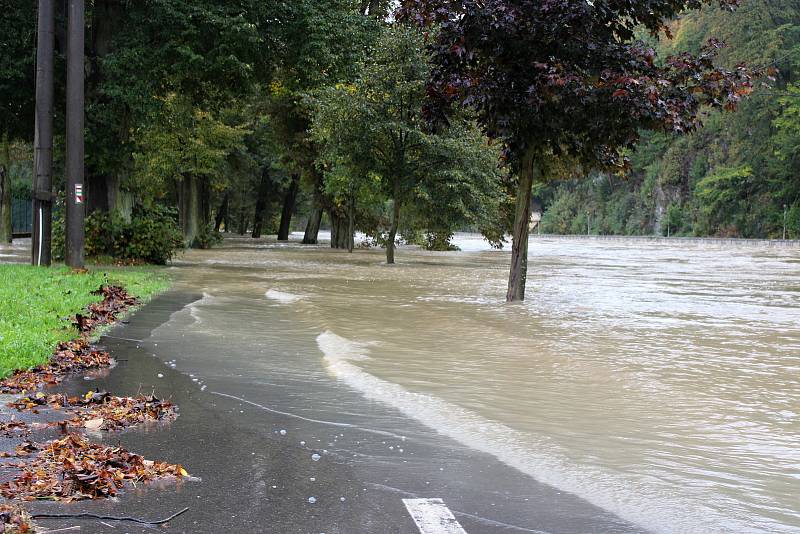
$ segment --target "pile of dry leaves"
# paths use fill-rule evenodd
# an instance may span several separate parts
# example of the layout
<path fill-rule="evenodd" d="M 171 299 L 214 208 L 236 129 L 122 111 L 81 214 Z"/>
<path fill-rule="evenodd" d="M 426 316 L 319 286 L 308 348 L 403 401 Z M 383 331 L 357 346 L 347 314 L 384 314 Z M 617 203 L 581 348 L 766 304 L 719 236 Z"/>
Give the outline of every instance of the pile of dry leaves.
<path fill-rule="evenodd" d="M 18 447 L 17 456 L 22 459 L 15 465 L 21 472 L 10 481 L 0 484 L 0 495 L 8 499 L 21 499 L 25 500 L 46 499 L 66 501 L 112 497 L 126 484 L 134 485 L 166 477 L 180 478 L 189 474 L 179 465 L 149 461 L 120 447 L 113 447 L 92 443 L 79 434 L 70 434 L 61 439 L 51 441 L 43 445 L 32 444 L 27 442 Z"/>
<path fill-rule="evenodd" d="M 116 286 L 104 286 L 93 294 L 103 295 L 102 302 L 91 304 L 87 309 L 87 315 L 77 314 L 73 322 L 82 336 L 76 340 L 60 343 L 48 363 L 28 370 L 18 370 L 12 376 L 0 381 L 0 393 L 22 393 L 35 390 L 43 385 L 60 383 L 67 375 L 110 366 L 111 361 L 108 352 L 93 350 L 86 336 L 95 328 L 99 326 L 114 323 L 120 314 L 138 303 L 137 299 L 129 295 L 124 288 Z"/>
<path fill-rule="evenodd" d="M 29 433 L 29 427 L 25 422 L 12 420 L 10 421 L 0 421 L 0 436 L 9 437 L 15 437 Z"/>
<path fill-rule="evenodd" d="M 35 390 L 44 385 L 51 385 L 60 383 L 67 375 L 94 369 L 109 367 L 111 362 L 108 352 L 94 350 L 86 339 L 80 338 L 73 341 L 60 343 L 48 363 L 26 370 L 18 370 L 12 376 L 0 381 L 0 393 L 21 393 Z"/>
<path fill-rule="evenodd" d="M 91 430 L 118 430 L 142 423 L 174 420 L 177 416 L 177 407 L 169 401 L 160 399 L 153 395 L 139 395 L 135 397 L 122 397 L 112 396 L 107 391 L 88 391 L 83 397 L 68 397 L 62 394 L 46 395 L 40 392 L 33 396 L 19 398 L 8 405 L 19 410 L 36 410 L 44 405 L 57 410 L 64 409 L 73 417 L 58 423 L 51 423 L 66 429 L 70 427 L 85 428 Z"/>
<path fill-rule="evenodd" d="M 74 323 L 82 334 L 90 332 L 98 326 L 109 324 L 116 322 L 118 315 L 126 311 L 139 303 L 136 298 L 128 294 L 124 288 L 117 286 L 104 286 L 91 294 L 98 295 L 103 295 L 103 300 L 98 303 L 90 304 L 87 309 L 88 315 L 77 314 Z"/>
<path fill-rule="evenodd" d="M 10 505 L 0 504 L 0 534 L 27 534 L 35 531 L 33 524 L 29 515 L 26 511 L 17 505 Z"/>

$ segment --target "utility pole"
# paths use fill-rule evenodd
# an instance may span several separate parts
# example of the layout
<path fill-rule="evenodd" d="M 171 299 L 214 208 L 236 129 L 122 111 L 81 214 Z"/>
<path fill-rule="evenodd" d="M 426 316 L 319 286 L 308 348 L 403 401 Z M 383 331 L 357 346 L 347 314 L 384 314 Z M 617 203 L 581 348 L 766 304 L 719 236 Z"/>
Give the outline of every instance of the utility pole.
<path fill-rule="evenodd" d="M 786 233 L 787 213 L 787 206 L 785 203 L 783 206 L 784 210 L 783 219 L 783 235 L 782 239 L 786 241 Z"/>
<path fill-rule="evenodd" d="M 84 173 L 84 106 L 85 102 L 84 81 L 85 0 L 69 0 L 68 7 L 67 81 L 66 140 L 66 218 L 65 261 L 68 266 L 81 269 L 84 265 L 84 245 L 85 237 L 84 220 L 85 216 Z"/>
<path fill-rule="evenodd" d="M 49 266 L 51 261 L 52 207 L 53 117 L 54 57 L 54 0 L 38 0 L 38 11 L 36 78 L 36 100 L 34 153 L 33 194 L 32 264 L 36 266 Z"/>

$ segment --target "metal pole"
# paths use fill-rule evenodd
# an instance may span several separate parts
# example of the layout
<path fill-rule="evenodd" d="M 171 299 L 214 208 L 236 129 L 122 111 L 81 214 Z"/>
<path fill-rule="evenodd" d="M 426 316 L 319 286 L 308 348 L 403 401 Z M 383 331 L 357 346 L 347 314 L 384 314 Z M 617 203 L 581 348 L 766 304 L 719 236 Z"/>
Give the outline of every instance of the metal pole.
<path fill-rule="evenodd" d="M 54 0 L 39 0 L 38 11 L 36 78 L 36 97 L 33 188 L 33 210 L 34 222 L 32 230 L 32 264 L 38 266 L 49 266 L 51 262 L 52 206 L 53 119 L 54 39 Z"/>
<path fill-rule="evenodd" d="M 587 236 L 591 235 L 590 234 L 590 214 L 587 210 L 586 214 L 587 216 Z"/>
<path fill-rule="evenodd" d="M 85 237 L 84 220 L 85 215 L 84 192 L 84 108 L 85 101 L 84 83 L 85 0 L 69 0 L 68 11 L 67 79 L 66 144 L 66 218 L 65 263 L 74 268 L 84 267 L 84 241 Z"/>

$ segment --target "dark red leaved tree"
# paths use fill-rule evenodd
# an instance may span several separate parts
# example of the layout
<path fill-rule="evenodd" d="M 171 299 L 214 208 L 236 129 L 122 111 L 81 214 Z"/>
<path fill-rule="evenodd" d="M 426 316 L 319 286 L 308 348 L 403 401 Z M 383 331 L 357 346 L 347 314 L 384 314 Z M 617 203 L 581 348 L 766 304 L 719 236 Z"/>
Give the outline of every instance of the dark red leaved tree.
<path fill-rule="evenodd" d="M 524 300 L 531 187 L 537 176 L 547 173 L 548 161 L 569 161 L 588 168 L 625 168 L 626 162 L 621 151 L 635 147 L 641 129 L 659 129 L 679 133 L 691 132 L 699 126 L 702 106 L 733 109 L 740 98 L 752 91 L 753 73 L 743 65 L 729 71 L 715 66 L 714 60 L 721 43 L 712 40 L 696 55 L 685 53 L 658 61 L 653 49 L 635 36 L 637 31 L 667 32 L 666 23 L 684 10 L 700 8 L 706 0 L 402 0 L 397 18 L 428 28 L 433 68 L 428 90 L 429 103 L 425 111 L 431 122 L 443 121 L 456 106 L 474 108 L 488 136 L 505 142 L 507 160 L 519 178 L 507 301 Z M 733 10 L 736 0 L 715 0 Z"/>

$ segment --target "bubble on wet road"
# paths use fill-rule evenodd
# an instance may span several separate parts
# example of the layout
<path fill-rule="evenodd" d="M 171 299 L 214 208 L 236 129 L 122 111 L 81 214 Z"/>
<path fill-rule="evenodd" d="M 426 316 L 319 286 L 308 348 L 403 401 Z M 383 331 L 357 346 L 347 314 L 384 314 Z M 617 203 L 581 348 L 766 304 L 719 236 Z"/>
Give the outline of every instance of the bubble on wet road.
<path fill-rule="evenodd" d="M 317 460 L 318 462 L 321 458 L 321 456 L 319 454 L 315 453 L 313 455 L 312 453 L 311 459 L 316 462 Z"/>
<path fill-rule="evenodd" d="M 288 432 L 284 429 L 281 429 L 279 432 L 281 436 L 285 436 L 287 433 Z"/>
<path fill-rule="evenodd" d="M 313 497 L 309 497 L 308 500 L 309 503 L 312 504 L 316 503 L 316 498 L 312 496 Z"/>

